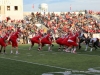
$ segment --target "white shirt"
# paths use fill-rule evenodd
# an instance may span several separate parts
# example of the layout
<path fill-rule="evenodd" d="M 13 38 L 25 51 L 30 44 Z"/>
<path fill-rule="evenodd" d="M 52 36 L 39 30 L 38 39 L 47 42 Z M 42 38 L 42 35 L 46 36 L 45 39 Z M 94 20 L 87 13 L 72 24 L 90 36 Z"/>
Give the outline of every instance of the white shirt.
<path fill-rule="evenodd" d="M 91 41 L 96 42 L 97 40 L 97 38 L 91 38 L 90 42 L 93 42 Z"/>
<path fill-rule="evenodd" d="M 71 39 L 69 39 L 73 36 L 69 37 L 68 42 L 75 42 Z"/>
<path fill-rule="evenodd" d="M 73 40 L 69 39 L 68 38 L 68 42 L 75 42 Z"/>
<path fill-rule="evenodd" d="M 83 35 L 83 33 L 81 33 L 80 37 L 84 36 Z"/>

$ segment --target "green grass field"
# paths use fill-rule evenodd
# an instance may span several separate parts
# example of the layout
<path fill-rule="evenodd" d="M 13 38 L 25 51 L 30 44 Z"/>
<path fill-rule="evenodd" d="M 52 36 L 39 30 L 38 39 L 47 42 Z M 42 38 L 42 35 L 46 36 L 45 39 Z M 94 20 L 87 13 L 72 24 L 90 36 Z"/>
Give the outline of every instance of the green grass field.
<path fill-rule="evenodd" d="M 42 51 L 37 51 L 37 45 L 36 45 L 29 51 L 28 49 L 30 45 L 19 45 L 19 50 L 20 54 L 16 55 L 17 54 L 10 54 L 10 47 L 12 46 L 8 46 L 6 50 L 7 54 L 0 54 L 0 75 L 100 75 L 100 50 L 98 49 L 97 51 L 93 50 L 93 52 L 89 52 L 89 49 L 88 51 L 84 51 L 84 46 L 81 50 L 77 50 L 77 54 L 67 53 L 62 51 L 58 51 L 58 45 L 56 45 L 51 49 L 54 51 L 50 52 L 48 51 L 47 46 L 44 47 Z M 14 51 L 15 53 L 15 50 Z"/>

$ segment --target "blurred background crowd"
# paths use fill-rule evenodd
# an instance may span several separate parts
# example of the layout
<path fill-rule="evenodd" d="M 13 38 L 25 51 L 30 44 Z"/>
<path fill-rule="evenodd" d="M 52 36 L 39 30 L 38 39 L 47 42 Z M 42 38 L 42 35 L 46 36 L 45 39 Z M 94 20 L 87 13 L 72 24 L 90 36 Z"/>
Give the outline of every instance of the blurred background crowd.
<path fill-rule="evenodd" d="M 17 27 L 21 27 L 20 28 L 22 32 L 21 38 L 22 40 L 22 44 L 28 44 L 30 38 L 31 38 L 36 34 L 34 33 L 38 33 L 36 32 L 46 33 L 48 29 L 49 30 L 52 32 L 54 38 L 57 38 L 60 31 L 60 33 L 66 33 L 70 31 L 81 30 L 85 33 L 90 33 L 91 35 L 97 33 L 99 34 L 100 32 L 100 12 L 96 13 L 94 13 L 91 11 L 90 11 L 85 14 L 80 13 L 76 15 L 76 13 L 69 13 L 71 12 L 65 13 L 61 13 L 60 15 L 53 13 L 43 14 L 36 12 L 38 13 L 33 13 L 33 12 L 29 15 L 25 16 L 23 20 L 13 20 L 9 18 L 11 17 L 7 17 L 7 19 L 0 22 L 0 34 L 1 36 L 2 32 L 5 32 L 12 29 L 16 29 Z M 39 25 L 41 26 L 38 26 Z"/>

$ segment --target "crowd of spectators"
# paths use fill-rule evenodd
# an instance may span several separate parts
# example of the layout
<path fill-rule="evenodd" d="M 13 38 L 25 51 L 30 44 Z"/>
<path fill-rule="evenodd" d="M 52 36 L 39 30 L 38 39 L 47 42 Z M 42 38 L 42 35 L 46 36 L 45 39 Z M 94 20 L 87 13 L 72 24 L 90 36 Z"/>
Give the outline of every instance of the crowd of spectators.
<path fill-rule="evenodd" d="M 53 14 L 55 13 L 49 14 L 49 13 L 46 15 L 40 15 L 42 14 L 37 15 L 38 17 L 37 21 L 44 25 L 48 28 L 52 30 L 54 32 L 52 33 L 57 33 L 58 31 L 62 31 L 67 32 L 71 29 L 72 30 L 78 29 L 82 29 L 85 33 L 92 33 L 90 34 L 96 33 L 100 33 L 100 23 L 95 19 L 91 16 L 89 14 L 89 16 L 86 14 L 84 14 L 80 13 L 76 15 L 75 13 L 71 14 L 70 12 L 68 13 L 63 13 L 59 15 L 57 14 Z"/>
<path fill-rule="evenodd" d="M 46 29 L 40 28 L 39 28 L 35 25 L 38 23 L 39 23 L 47 27 L 47 29 L 51 30 L 52 33 L 56 35 L 53 35 L 56 37 L 59 32 L 66 32 L 66 33 L 71 30 L 72 31 L 80 29 L 84 31 L 85 33 L 89 33 L 93 34 L 96 33 L 100 33 L 100 24 L 97 20 L 92 17 L 91 13 L 90 12 L 87 14 L 90 14 L 89 16 L 86 14 L 81 14 L 83 13 L 76 14 L 75 12 L 73 13 L 68 12 L 68 13 L 55 14 L 55 13 L 42 14 L 37 12 L 36 14 L 34 13 L 29 14 L 31 15 L 25 16 L 23 20 L 15 20 L 7 19 L 1 22 L 0 23 L 0 35 L 1 35 L 3 31 L 11 30 L 12 29 L 17 29 L 15 28 L 20 27 L 21 31 L 22 31 L 22 35 L 21 37 L 23 40 L 23 44 L 27 44 L 28 43 L 28 39 L 31 38 L 32 38 L 32 35 L 33 37 L 35 33 L 39 31 L 43 33 L 47 32 L 44 30 Z"/>

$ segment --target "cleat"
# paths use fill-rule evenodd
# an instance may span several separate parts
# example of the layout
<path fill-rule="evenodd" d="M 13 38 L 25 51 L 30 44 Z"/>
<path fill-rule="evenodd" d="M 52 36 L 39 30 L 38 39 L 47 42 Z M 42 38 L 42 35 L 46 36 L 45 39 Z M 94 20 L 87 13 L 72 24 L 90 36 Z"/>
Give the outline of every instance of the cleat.
<path fill-rule="evenodd" d="M 59 51 L 61 51 L 60 47 L 58 50 Z"/>
<path fill-rule="evenodd" d="M 65 50 L 65 52 L 71 52 L 69 50 Z"/>
<path fill-rule="evenodd" d="M 28 50 L 31 50 L 30 46 Z"/>
<path fill-rule="evenodd" d="M 13 54 L 15 53 L 11 53 L 9 54 Z"/>
<path fill-rule="evenodd" d="M 38 51 L 42 50 L 40 49 L 42 48 L 38 48 Z"/>
<path fill-rule="evenodd" d="M 47 50 L 51 52 L 53 50 Z"/>
<path fill-rule="evenodd" d="M 59 48 L 58 51 L 61 51 Z"/>
<path fill-rule="evenodd" d="M 74 52 L 72 53 L 76 54 L 78 53 Z"/>
<path fill-rule="evenodd" d="M 15 54 L 19 54 L 21 53 L 17 53 Z"/>

